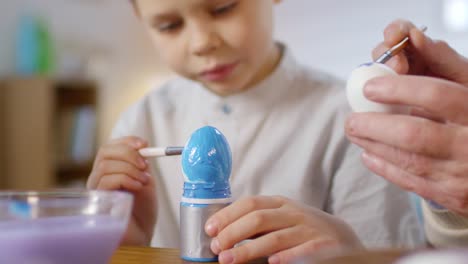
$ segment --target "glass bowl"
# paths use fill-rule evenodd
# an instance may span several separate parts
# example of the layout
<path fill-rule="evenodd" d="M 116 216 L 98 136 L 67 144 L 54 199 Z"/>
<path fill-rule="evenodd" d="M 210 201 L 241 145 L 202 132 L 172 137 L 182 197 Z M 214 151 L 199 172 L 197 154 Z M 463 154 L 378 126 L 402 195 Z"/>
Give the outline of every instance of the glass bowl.
<path fill-rule="evenodd" d="M 0 191 L 0 253 L 0 263 L 43 264 L 103 264 L 107 263 L 118 246 L 127 226 L 131 212 L 133 200 L 133 195 L 118 191 L 64 191 L 42 192 L 20 192 Z"/>

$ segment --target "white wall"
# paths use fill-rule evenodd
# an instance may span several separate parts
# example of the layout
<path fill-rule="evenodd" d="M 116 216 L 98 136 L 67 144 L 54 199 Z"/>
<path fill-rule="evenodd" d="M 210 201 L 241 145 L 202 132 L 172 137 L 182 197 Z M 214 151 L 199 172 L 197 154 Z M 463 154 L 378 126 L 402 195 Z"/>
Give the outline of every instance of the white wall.
<path fill-rule="evenodd" d="M 103 88 L 100 94 L 101 115 L 100 120 L 101 132 L 100 139 L 105 140 L 119 113 L 151 87 L 150 82 L 160 83 L 169 77 L 170 73 L 160 65 L 148 39 L 142 31 L 138 21 L 133 15 L 127 0 L 0 0 L 0 76 L 10 74 L 14 71 L 14 40 L 16 23 L 20 15 L 26 12 L 36 12 L 42 14 L 49 19 L 52 33 L 59 44 L 59 54 L 64 48 L 64 40 L 69 44 L 78 44 L 104 57 L 107 67 L 99 76 Z M 398 0 L 386 1 L 364 0 L 284 0 L 276 9 L 277 17 L 277 38 L 287 43 L 301 62 L 323 69 L 343 78 L 357 65 L 370 60 L 370 53 L 373 48 L 382 38 L 382 31 L 387 24 L 396 18 L 410 19 L 418 25 L 426 25 L 430 28 L 427 33 L 433 37 L 445 39 L 464 54 L 468 56 L 468 33 L 460 34 L 448 34 L 441 23 L 441 8 L 442 0 Z"/>
<path fill-rule="evenodd" d="M 419 26 L 424 25 L 428 26 L 427 34 L 435 38 L 446 40 L 463 54 L 468 55 L 468 32 L 455 34 L 449 34 L 442 23 L 442 0 L 394 0 L 390 1 L 372 0 L 354 0 L 350 1 L 338 0 L 284 0 L 276 10 L 277 16 L 277 37 L 289 44 L 300 61 L 314 67 L 318 67 L 346 79 L 349 72 L 358 65 L 371 60 L 370 54 L 372 50 L 383 38 L 383 30 L 387 24 L 398 18 L 409 19 Z"/>

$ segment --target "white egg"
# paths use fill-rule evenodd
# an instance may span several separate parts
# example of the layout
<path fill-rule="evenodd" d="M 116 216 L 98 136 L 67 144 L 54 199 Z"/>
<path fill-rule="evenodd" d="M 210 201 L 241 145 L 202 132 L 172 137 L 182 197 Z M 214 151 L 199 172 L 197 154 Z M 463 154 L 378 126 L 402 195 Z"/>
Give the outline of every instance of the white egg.
<path fill-rule="evenodd" d="M 397 264 L 464 264 L 468 263 L 468 249 L 453 249 L 449 250 L 437 250 L 417 253 L 404 257 L 395 263 Z"/>
<path fill-rule="evenodd" d="M 392 68 L 380 63 L 367 63 L 353 70 L 347 82 L 346 91 L 347 89 L 347 99 L 353 111 L 358 112 L 372 112 L 395 113 L 408 113 L 408 107 L 397 105 L 393 105 L 378 103 L 367 99 L 364 94 L 364 87 L 367 81 L 380 76 L 393 75 L 398 75 Z"/>

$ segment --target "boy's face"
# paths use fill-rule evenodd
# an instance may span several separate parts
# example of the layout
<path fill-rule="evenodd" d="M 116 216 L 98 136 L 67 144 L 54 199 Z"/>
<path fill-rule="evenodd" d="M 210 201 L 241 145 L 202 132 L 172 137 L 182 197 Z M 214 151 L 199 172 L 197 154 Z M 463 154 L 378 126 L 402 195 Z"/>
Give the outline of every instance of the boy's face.
<path fill-rule="evenodd" d="M 247 89 L 267 76 L 273 69 L 279 57 L 279 50 L 274 44 L 272 36 L 273 14 L 273 4 L 276 0 L 135 0 L 137 10 L 148 30 L 158 51 L 165 62 L 177 73 L 187 78 L 200 82 L 217 94 L 226 95 L 237 93 Z"/>

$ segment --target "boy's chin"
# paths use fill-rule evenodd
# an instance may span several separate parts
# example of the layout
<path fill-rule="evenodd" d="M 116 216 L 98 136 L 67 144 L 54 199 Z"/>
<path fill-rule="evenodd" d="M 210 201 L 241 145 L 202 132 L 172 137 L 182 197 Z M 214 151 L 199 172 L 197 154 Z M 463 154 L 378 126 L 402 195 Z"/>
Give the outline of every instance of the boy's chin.
<path fill-rule="evenodd" d="M 243 92 L 244 90 L 243 88 L 239 88 L 242 86 L 235 85 L 231 83 L 204 83 L 205 88 L 218 95 L 223 96 L 227 96 L 237 94 Z"/>

